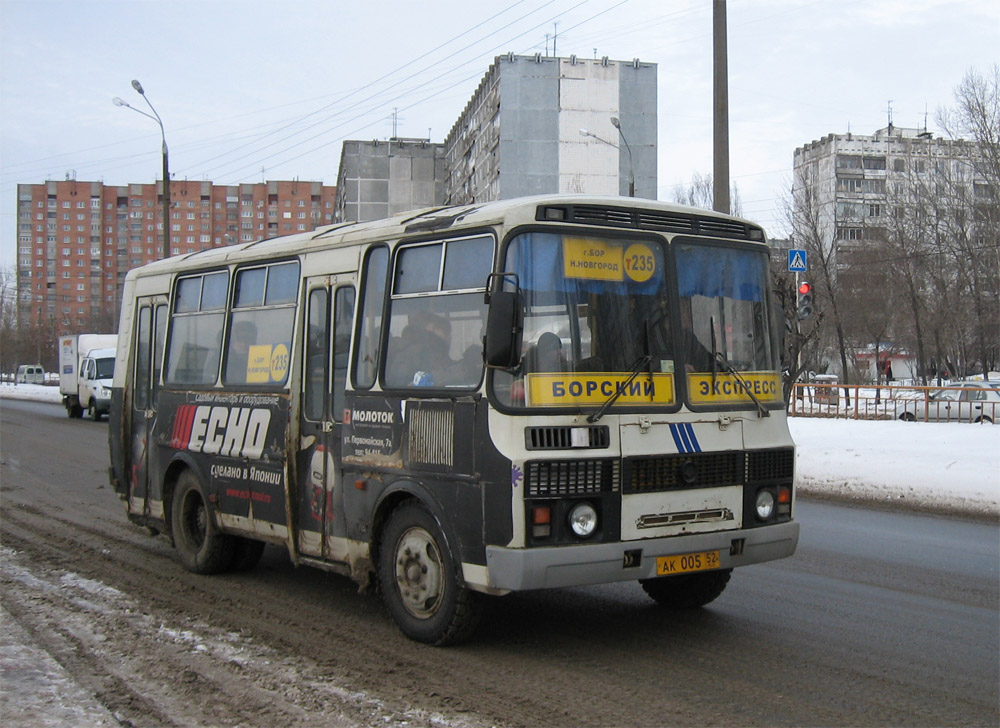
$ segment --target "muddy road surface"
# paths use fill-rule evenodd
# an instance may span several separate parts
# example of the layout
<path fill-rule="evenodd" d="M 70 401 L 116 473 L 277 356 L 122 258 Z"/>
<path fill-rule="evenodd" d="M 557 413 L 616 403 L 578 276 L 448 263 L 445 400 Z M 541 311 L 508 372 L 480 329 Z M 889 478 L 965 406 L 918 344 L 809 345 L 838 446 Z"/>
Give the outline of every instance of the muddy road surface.
<path fill-rule="evenodd" d="M 108 724 L 144 726 L 472 726 L 851 725 L 998 725 L 998 544 L 996 524 L 881 512 L 804 502 L 798 504 L 803 533 L 799 551 L 791 560 L 737 570 L 727 591 L 707 609 L 681 615 L 662 611 L 634 584 L 513 595 L 490 601 L 475 640 L 458 648 L 436 649 L 409 642 L 398 632 L 374 594 L 359 594 L 350 580 L 305 567 L 295 569 L 281 549 L 269 546 L 259 567 L 248 573 L 206 577 L 189 574 L 176 562 L 169 542 L 129 523 L 107 480 L 107 424 L 68 419 L 58 406 L 4 401 L 0 413 L 2 618 L 12 620 L 89 696 L 105 709 Z M 20 717 L 20 725 L 47 725 L 40 715 Z"/>

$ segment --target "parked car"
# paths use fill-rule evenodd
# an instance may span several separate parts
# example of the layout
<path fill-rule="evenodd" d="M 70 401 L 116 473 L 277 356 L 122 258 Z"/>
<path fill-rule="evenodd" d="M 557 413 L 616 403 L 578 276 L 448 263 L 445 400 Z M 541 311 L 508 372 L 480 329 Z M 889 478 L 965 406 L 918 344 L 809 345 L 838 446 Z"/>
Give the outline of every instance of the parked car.
<path fill-rule="evenodd" d="M 1000 419 L 1000 389 L 995 382 L 987 381 L 958 382 L 950 388 L 934 391 L 927 399 L 899 400 L 896 405 L 896 418 L 907 421 L 947 421 L 995 423 Z"/>

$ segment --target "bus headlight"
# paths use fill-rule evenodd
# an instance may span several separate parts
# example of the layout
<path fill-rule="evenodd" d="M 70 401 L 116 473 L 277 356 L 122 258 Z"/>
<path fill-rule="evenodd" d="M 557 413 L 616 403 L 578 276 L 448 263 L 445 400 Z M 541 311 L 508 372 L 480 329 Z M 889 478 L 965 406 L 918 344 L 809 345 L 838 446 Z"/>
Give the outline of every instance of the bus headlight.
<path fill-rule="evenodd" d="M 570 510 L 569 517 L 569 524 L 571 529 L 575 535 L 581 538 L 586 538 L 592 535 L 597 528 L 598 520 L 598 516 L 594 507 L 588 502 L 582 502 L 577 504 Z"/>
<path fill-rule="evenodd" d="M 756 514 L 759 520 L 767 520 L 773 515 L 775 506 L 775 500 L 773 494 L 768 489 L 762 489 L 757 493 L 755 506 Z"/>

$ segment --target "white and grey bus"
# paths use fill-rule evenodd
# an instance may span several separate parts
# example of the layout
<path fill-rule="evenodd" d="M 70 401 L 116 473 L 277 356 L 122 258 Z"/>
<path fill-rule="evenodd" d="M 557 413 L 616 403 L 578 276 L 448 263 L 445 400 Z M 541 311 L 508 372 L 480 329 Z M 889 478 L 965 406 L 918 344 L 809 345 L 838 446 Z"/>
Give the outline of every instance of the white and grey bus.
<path fill-rule="evenodd" d="M 376 583 L 392 617 L 408 637 L 432 644 L 456 643 L 472 634 L 483 594 L 637 580 L 652 598 L 668 608 L 698 608 L 722 594 L 733 568 L 789 556 L 797 548 L 798 524 L 794 520 L 794 450 L 783 407 L 766 244 L 762 228 L 739 218 L 646 200 L 566 195 L 414 211 L 381 221 L 333 225 L 306 233 L 174 257 L 130 271 L 125 280 L 110 424 L 111 480 L 132 521 L 169 536 L 184 567 L 203 574 L 254 567 L 266 542 L 283 546 L 293 562 L 344 573 L 364 586 Z"/>

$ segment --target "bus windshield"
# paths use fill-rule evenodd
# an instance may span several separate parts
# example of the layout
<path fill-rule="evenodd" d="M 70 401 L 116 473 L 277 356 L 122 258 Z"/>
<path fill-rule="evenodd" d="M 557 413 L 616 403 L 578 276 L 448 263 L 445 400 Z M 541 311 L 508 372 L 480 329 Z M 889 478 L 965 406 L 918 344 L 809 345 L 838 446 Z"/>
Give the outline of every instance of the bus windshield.
<path fill-rule="evenodd" d="M 502 405 L 513 407 L 599 407 L 616 394 L 615 407 L 663 407 L 677 404 L 679 379 L 688 373 L 687 386 L 694 387 L 690 372 L 774 371 L 775 355 L 769 325 L 767 253 L 734 247 L 683 242 L 675 245 L 677 277 L 668 274 L 666 245 L 655 238 L 616 238 L 533 232 L 516 236 L 508 247 L 503 270 L 516 273 L 525 306 L 521 361 L 513 371 L 495 371 L 492 390 Z"/>
<path fill-rule="evenodd" d="M 675 368 L 664 246 L 653 239 L 626 239 L 533 232 L 516 236 L 508 247 L 504 270 L 517 273 L 525 308 L 522 359 L 515 372 L 495 372 L 494 393 L 507 406 L 574 406 L 603 404 L 638 366 L 647 374 L 634 385 L 633 396 L 620 397 L 620 404 L 671 404 L 674 389 L 669 376 Z M 565 373 L 580 373 L 567 379 Z"/>
<path fill-rule="evenodd" d="M 716 368 L 728 366 L 740 371 L 772 371 L 776 369 L 776 352 L 771 339 L 767 300 L 769 296 L 767 256 L 762 252 L 728 247 L 689 243 L 674 243 L 677 273 L 677 290 L 679 299 L 682 347 L 688 371 L 709 372 Z"/>

